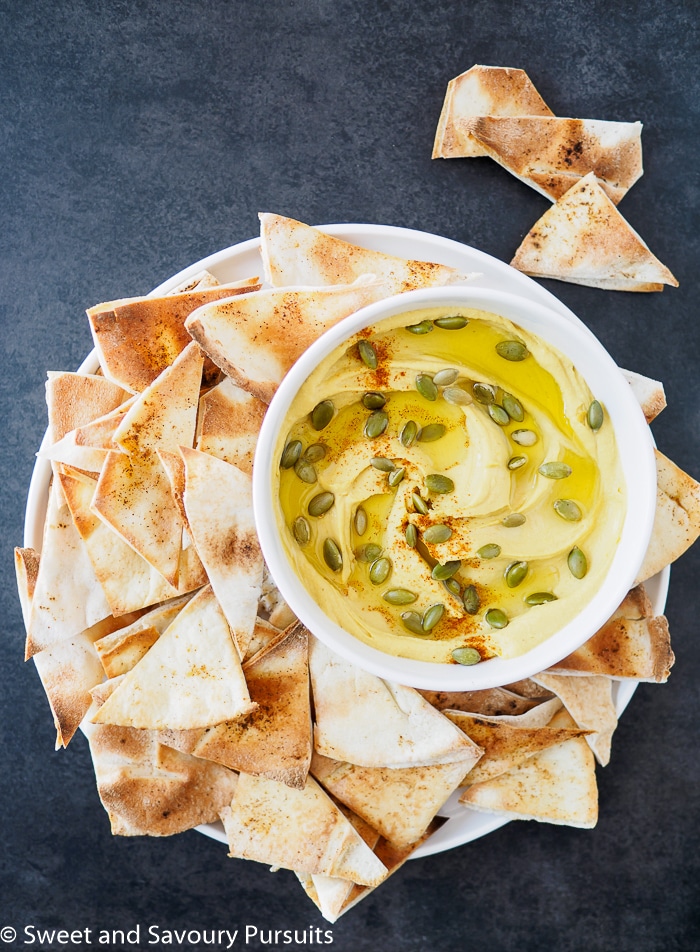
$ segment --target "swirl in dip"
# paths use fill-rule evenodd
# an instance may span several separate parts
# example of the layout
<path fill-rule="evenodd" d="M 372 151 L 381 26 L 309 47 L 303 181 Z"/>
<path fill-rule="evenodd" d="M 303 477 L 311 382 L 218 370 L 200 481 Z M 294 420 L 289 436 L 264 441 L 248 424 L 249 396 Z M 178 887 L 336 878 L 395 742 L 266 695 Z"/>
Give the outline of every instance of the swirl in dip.
<path fill-rule="evenodd" d="M 496 314 L 467 309 L 432 308 L 398 315 L 360 332 L 327 356 L 299 389 L 281 429 L 276 491 L 285 552 L 304 584 L 328 616 L 353 635 L 383 652 L 423 661 L 471 663 L 493 656 L 519 656 L 552 635 L 586 606 L 606 575 L 621 533 L 626 504 L 624 481 L 612 425 L 571 362 L 546 342 Z"/>

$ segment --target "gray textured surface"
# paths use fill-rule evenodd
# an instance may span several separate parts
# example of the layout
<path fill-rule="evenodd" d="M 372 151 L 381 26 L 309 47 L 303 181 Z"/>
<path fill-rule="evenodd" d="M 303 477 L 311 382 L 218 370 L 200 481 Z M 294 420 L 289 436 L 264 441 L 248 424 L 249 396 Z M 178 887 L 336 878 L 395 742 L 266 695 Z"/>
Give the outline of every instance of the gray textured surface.
<path fill-rule="evenodd" d="M 477 62 L 523 67 L 558 115 L 644 121 L 645 172 L 620 209 L 680 280 L 681 288 L 650 295 L 614 294 L 552 282 L 547 286 L 591 326 L 621 365 L 664 381 L 670 405 L 653 427 L 660 449 L 700 478 L 700 335 L 697 316 L 698 226 L 698 4 L 693 0 L 628 4 L 553 0 L 547 3 L 302 0 L 167 2 L 0 0 L 0 67 L 2 134 L 0 281 L 2 440 L 0 491 L 3 548 L 0 716 L 0 927 L 111 928 L 223 928 L 300 929 L 325 925 L 290 874 L 227 859 L 225 848 L 193 832 L 169 840 L 113 839 L 96 794 L 84 739 L 55 754 L 51 719 L 33 668 L 22 663 L 23 632 L 11 565 L 12 546 L 21 543 L 26 490 L 44 426 L 43 382 L 48 369 L 75 369 L 91 346 L 83 309 L 100 300 L 144 292 L 193 260 L 257 233 L 257 210 L 277 211 L 309 222 L 362 221 L 411 226 L 468 242 L 506 261 L 548 203 L 488 160 L 432 162 L 430 148 L 447 80 Z M 614 736 L 612 763 L 600 774 L 601 819 L 594 832 L 515 822 L 479 842 L 409 865 L 333 928 L 333 947 L 348 952 L 434 950 L 688 950 L 700 948 L 698 796 L 698 633 L 700 550 L 694 549 L 673 570 L 667 611 L 678 662 L 668 685 L 640 687 Z M 290 947 L 252 942 L 248 948 Z"/>

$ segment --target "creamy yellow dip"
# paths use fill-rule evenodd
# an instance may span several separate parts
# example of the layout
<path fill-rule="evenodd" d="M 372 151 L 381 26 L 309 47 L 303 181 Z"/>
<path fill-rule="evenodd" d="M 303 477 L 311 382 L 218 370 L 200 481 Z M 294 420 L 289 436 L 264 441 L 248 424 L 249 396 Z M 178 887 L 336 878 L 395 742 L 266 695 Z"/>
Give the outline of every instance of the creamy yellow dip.
<path fill-rule="evenodd" d="M 569 360 L 547 343 L 500 316 L 479 311 L 437 308 L 401 314 L 362 332 L 332 352 L 306 381 L 290 408 L 279 440 L 276 497 L 286 553 L 308 590 L 331 618 L 358 638 L 384 652 L 425 661 L 453 662 L 453 650 L 470 646 L 479 652 L 465 661 L 520 655 L 552 635 L 584 607 L 599 587 L 611 563 L 625 514 L 625 489 L 613 429 L 588 388 Z"/>

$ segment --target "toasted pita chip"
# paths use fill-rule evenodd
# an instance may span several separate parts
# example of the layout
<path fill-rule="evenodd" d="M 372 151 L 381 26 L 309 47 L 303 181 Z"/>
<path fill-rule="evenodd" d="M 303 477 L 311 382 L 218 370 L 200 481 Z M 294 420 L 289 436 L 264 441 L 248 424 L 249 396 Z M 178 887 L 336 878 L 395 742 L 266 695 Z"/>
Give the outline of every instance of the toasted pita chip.
<path fill-rule="evenodd" d="M 649 546 L 634 584 L 644 582 L 681 556 L 696 540 L 700 534 L 700 484 L 656 449 L 657 493 L 656 512 Z"/>
<path fill-rule="evenodd" d="M 547 671 L 537 675 L 534 680 L 556 693 L 577 725 L 587 731 L 585 738 L 600 765 L 605 766 L 609 761 L 612 736 L 616 728 L 618 720 L 612 696 L 612 682 L 608 677 L 592 676 L 572 676 L 553 674 Z"/>
<path fill-rule="evenodd" d="M 202 452 L 182 447 L 181 451 L 185 463 L 186 479 L 184 502 L 189 528 L 200 558 L 233 633 L 241 658 L 246 655 L 248 644 L 253 634 L 262 584 L 263 560 L 253 519 L 251 478 L 232 465 Z M 216 506 L 212 507 L 212 499 L 216 499 Z"/>
<path fill-rule="evenodd" d="M 229 844 L 230 856 L 257 861 L 302 872 L 341 878 L 366 885 L 376 885 L 384 879 L 388 872 L 340 810 L 310 775 L 303 789 L 297 789 L 278 782 L 241 773 L 231 806 L 220 811 Z"/>
<path fill-rule="evenodd" d="M 298 623 L 292 630 L 265 649 L 243 666 L 251 701 L 258 706 L 247 719 L 228 722 L 202 731 L 161 731 L 158 736 L 161 742 L 180 750 L 255 776 L 261 776 L 299 788 L 304 788 L 312 753 L 311 717 L 308 666 L 308 631 Z"/>
<path fill-rule="evenodd" d="M 207 586 L 191 599 L 136 666 L 129 672 L 95 716 L 95 722 L 156 730 L 168 728 L 182 730 L 211 726 L 246 715 L 254 710 L 229 627 L 211 588 Z"/>
<path fill-rule="evenodd" d="M 636 681 L 666 682 L 675 659 L 671 649 L 668 622 L 664 615 L 654 616 L 648 597 L 640 584 L 629 593 L 607 623 L 583 645 L 549 669 L 552 673 L 563 674 L 602 675 L 618 679 L 630 678 Z"/>
<path fill-rule="evenodd" d="M 667 405 L 664 388 L 662 383 L 632 371 L 621 370 L 627 380 L 644 413 L 647 422 L 651 423 Z"/>
<path fill-rule="evenodd" d="M 369 767 L 406 767 L 472 761 L 474 757 L 474 746 L 462 732 L 412 688 L 389 682 L 363 671 L 334 653 L 320 641 L 312 638 L 310 649 L 310 670 L 315 713 L 315 748 L 318 753 L 339 761 Z"/>
<path fill-rule="evenodd" d="M 466 773 L 481 756 L 481 750 L 474 744 L 472 763 L 463 762 L 396 769 L 381 767 L 368 768 L 340 762 L 315 754 L 311 766 L 311 772 L 327 791 L 361 817 L 395 846 L 404 847 L 419 842 L 437 813 L 458 786 Z"/>
<path fill-rule="evenodd" d="M 432 155 L 433 158 L 446 158 L 487 156 L 489 152 L 476 140 L 457 133 L 455 126 L 458 121 L 477 116 L 553 116 L 552 112 L 542 99 L 524 70 L 502 67 L 475 65 L 449 82 L 437 128 Z"/>
<path fill-rule="evenodd" d="M 358 246 L 328 234 L 322 230 L 283 216 L 261 212 L 261 252 L 267 281 L 275 287 L 302 285 L 316 286 L 333 285 L 350 285 L 363 275 L 373 275 L 382 282 L 382 297 L 423 287 L 449 285 L 465 279 L 468 275 L 454 268 L 432 262 L 409 260 Z"/>
<path fill-rule="evenodd" d="M 198 428 L 195 448 L 230 463 L 249 475 L 252 474 L 253 459 L 258 435 L 268 405 L 236 385 L 230 378 L 225 378 L 221 383 L 203 395 L 200 401 Z"/>
<path fill-rule="evenodd" d="M 611 290 L 640 291 L 659 291 L 666 284 L 678 287 L 678 282 L 667 268 L 653 255 L 643 240 L 620 214 L 591 172 L 571 188 L 536 222 L 515 253 L 510 265 L 525 273 L 539 278 L 549 278 Z"/>
<path fill-rule="evenodd" d="M 561 700 L 554 694 L 551 698 L 542 701 L 530 709 L 518 714 L 505 714 L 483 715 L 478 716 L 488 716 L 490 720 L 519 728 L 536 729 L 547 727 L 554 716 L 563 706 Z M 455 712 L 445 711 L 446 716 L 463 712 Z"/>
<path fill-rule="evenodd" d="M 530 678 L 526 678 L 518 681 L 503 685 L 503 689 L 514 693 L 522 697 L 538 700 L 545 700 L 553 696 L 551 692 L 539 685 Z"/>
<path fill-rule="evenodd" d="M 49 421 L 48 429 L 50 443 L 56 443 L 71 431 L 108 413 L 124 402 L 128 395 L 120 386 L 98 375 L 64 372 L 49 372 L 46 387 L 46 397 Z"/>
<path fill-rule="evenodd" d="M 439 710 L 456 710 L 487 715 L 512 714 L 519 714 L 536 706 L 539 700 L 532 698 L 526 698 L 503 688 L 495 688 L 481 690 L 457 692 L 440 692 L 423 690 L 419 691 L 428 702 Z"/>
<path fill-rule="evenodd" d="M 103 303 L 88 309 L 87 313 L 101 368 L 105 376 L 132 393 L 142 391 L 172 363 L 181 351 L 192 342 L 184 326 L 185 319 L 195 309 L 208 302 L 255 290 L 260 287 L 257 278 L 251 278 L 240 282 L 155 298 L 151 297 L 129 298 Z M 205 368 L 207 379 L 212 373 L 212 367 Z"/>
<path fill-rule="evenodd" d="M 189 278 L 184 280 L 177 286 L 167 293 L 170 295 L 208 288 L 219 287 L 221 283 L 211 272 L 206 269 L 202 269 L 201 271 L 197 272 Z"/>
<path fill-rule="evenodd" d="M 187 330 L 216 364 L 242 388 L 268 404 L 283 377 L 303 352 L 326 330 L 348 315 L 388 294 L 384 284 L 374 279 L 362 279 L 350 285 L 337 285 L 333 287 L 268 289 L 200 307 L 186 321 Z"/>
<path fill-rule="evenodd" d="M 612 203 L 617 204 L 627 191 L 642 174 L 641 123 L 565 118 L 550 116 L 480 116 L 456 121 L 457 136 L 476 140 L 492 158 L 522 181 L 553 201 L 557 200 L 586 175 L 592 174 Z"/>

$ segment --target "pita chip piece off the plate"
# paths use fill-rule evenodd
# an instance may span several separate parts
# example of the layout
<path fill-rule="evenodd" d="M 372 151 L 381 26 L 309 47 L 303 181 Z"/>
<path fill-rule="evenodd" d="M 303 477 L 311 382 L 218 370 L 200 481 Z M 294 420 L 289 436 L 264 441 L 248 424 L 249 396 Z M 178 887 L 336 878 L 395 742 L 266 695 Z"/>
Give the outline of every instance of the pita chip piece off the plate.
<path fill-rule="evenodd" d="M 539 673 L 535 678 L 539 683 L 556 693 L 577 725 L 586 731 L 585 739 L 601 766 L 606 766 L 610 759 L 611 740 L 618 723 L 617 715 L 612 696 L 612 680 L 606 677 L 589 675 L 583 676 L 569 676 L 547 672 Z"/>
<path fill-rule="evenodd" d="M 678 282 L 668 269 L 653 255 L 646 244 L 619 212 L 591 171 L 576 183 L 536 222 L 517 250 L 510 265 L 533 277 L 556 279 L 603 289 L 641 292 L 662 290 L 664 284 L 678 286 Z"/>
<path fill-rule="evenodd" d="M 488 156 L 488 152 L 477 140 L 457 133 L 456 124 L 461 120 L 477 116 L 553 116 L 552 112 L 537 91 L 525 71 L 513 68 L 476 65 L 449 81 L 437 128 L 432 155 L 433 158 L 450 158 Z"/>
<path fill-rule="evenodd" d="M 120 406 L 129 396 L 122 387 L 99 375 L 83 374 L 75 372 L 49 372 L 46 384 L 46 399 L 48 410 L 48 429 L 50 442 L 55 443 L 79 426 L 87 424 L 101 417 Z"/>
<path fill-rule="evenodd" d="M 310 648 L 310 671 L 315 714 L 314 743 L 317 752 L 333 759 L 368 767 L 405 767 L 474 761 L 474 744 L 440 712 L 432 706 L 414 689 L 386 681 L 359 668 L 334 653 L 321 642 L 312 637 Z"/>
<path fill-rule="evenodd" d="M 248 475 L 252 474 L 253 459 L 258 436 L 267 407 L 264 403 L 238 386 L 227 376 L 222 382 L 201 396 L 195 448 L 236 466 Z"/>
<path fill-rule="evenodd" d="M 622 370 L 623 375 L 627 380 L 644 413 L 647 423 L 651 423 L 667 405 L 664 388 L 662 383 L 632 371 Z"/>
<path fill-rule="evenodd" d="M 289 218 L 269 213 L 260 213 L 261 233 L 261 252 L 267 281 L 275 287 L 298 286 L 351 285 L 361 276 L 371 274 L 382 282 L 382 297 L 424 287 L 449 285 L 466 279 L 469 275 L 454 268 L 438 263 L 405 259 L 358 246 L 331 235 L 320 229 Z"/>
<path fill-rule="evenodd" d="M 167 728 L 181 730 L 208 727 L 249 714 L 256 707 L 251 701 L 236 648 L 223 613 L 211 589 L 208 585 L 193 597 L 134 668 L 124 676 L 118 687 L 95 715 L 95 722 L 155 730 Z"/>
<path fill-rule="evenodd" d="M 341 878 L 365 885 L 376 885 L 386 878 L 388 871 L 337 806 L 312 777 L 308 777 L 302 790 L 278 782 L 241 773 L 231 805 L 220 812 L 228 840 L 231 857 L 249 859 L 292 870 Z"/>

